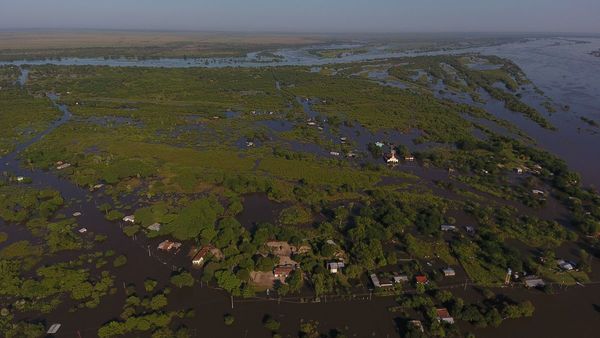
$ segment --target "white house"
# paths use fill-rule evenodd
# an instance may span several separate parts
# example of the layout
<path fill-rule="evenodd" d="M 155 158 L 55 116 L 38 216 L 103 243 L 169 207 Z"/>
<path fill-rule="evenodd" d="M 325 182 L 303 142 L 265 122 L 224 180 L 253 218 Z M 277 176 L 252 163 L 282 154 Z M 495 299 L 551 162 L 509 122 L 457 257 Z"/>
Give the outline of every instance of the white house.
<path fill-rule="evenodd" d="M 135 216 L 133 215 L 129 215 L 122 218 L 124 219 L 122 219 L 124 222 L 128 222 L 135 223 Z"/>

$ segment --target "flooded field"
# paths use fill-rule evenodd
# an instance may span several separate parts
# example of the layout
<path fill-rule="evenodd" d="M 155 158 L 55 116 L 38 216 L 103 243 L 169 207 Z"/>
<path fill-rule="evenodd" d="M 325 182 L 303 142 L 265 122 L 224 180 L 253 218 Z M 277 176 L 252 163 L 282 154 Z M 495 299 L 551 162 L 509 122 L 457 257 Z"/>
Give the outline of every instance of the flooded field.
<path fill-rule="evenodd" d="M 600 79 L 589 69 L 600 70 L 600 59 L 586 56 L 589 50 L 598 49 L 600 40 L 591 38 L 587 44 L 582 40 L 540 39 L 527 42 L 480 49 L 475 51 L 507 57 L 516 62 L 539 88 L 562 110 L 552 113 L 545 108 L 539 94 L 526 87 L 522 94 L 526 102 L 545 112 L 558 131 L 549 131 L 505 108 L 502 103 L 489 97 L 484 97 L 486 103 L 473 103 L 500 117 L 512 122 L 544 148 L 566 159 L 570 166 L 580 172 L 586 185 L 600 187 L 600 151 L 593 144 L 598 143 L 599 132 L 581 120 L 581 116 L 600 121 Z M 277 299 L 263 291 L 252 298 L 231 297 L 224 291 L 203 282 L 189 288 L 173 289 L 169 297 L 169 309 L 194 309 L 197 317 L 177 319 L 177 324 L 185 324 L 196 337 L 270 337 L 271 333 L 262 326 L 264 315 L 270 315 L 281 322 L 281 334 L 285 337 L 297 336 L 300 324 L 311 320 L 318 321 L 321 330 L 335 330 L 349 337 L 394 337 L 399 335 L 399 316 L 388 310 L 397 304 L 394 296 L 382 297 L 372 296 L 370 290 L 363 290 L 346 299 L 318 297 L 309 292 L 296 296 Z M 31 178 L 33 187 L 50 187 L 58 190 L 69 204 L 62 212 L 68 215 L 79 211 L 78 224 L 93 233 L 107 235 L 107 240 L 97 245 L 96 250 L 106 251 L 112 249 L 127 256 L 132 268 L 114 270 L 117 293 L 105 297 L 96 309 L 69 310 L 78 305 L 67 301 L 55 311 L 43 316 L 25 313 L 22 318 L 50 323 L 59 322 L 64 326 L 56 337 L 94 337 L 100 326 L 117 317 L 123 307 L 126 285 L 132 282 L 142 286 L 146 277 L 157 280 L 159 288 L 167 288 L 173 271 L 190 265 L 189 252 L 193 244 L 187 243 L 174 254 L 166 254 L 156 249 L 160 240 L 141 235 L 132 239 L 122 232 L 123 222 L 108 222 L 98 206 L 110 200 L 109 196 L 80 187 L 52 171 L 34 170 L 24 167 L 19 156 L 24 150 L 73 118 L 67 106 L 59 104 L 59 96 L 47 94 L 63 115 L 51 127 L 32 139 L 19 145 L 15 151 L 1 159 L 3 170 Z M 526 290 L 520 287 L 494 290 L 517 300 L 531 300 L 537 308 L 533 317 L 507 321 L 498 328 L 478 328 L 461 323 L 464 332 L 473 332 L 479 337 L 563 337 L 567 336 L 596 337 L 600 327 L 600 284 L 593 282 L 583 286 L 557 287 L 554 294 Z M 319 124 L 325 140 L 336 146 L 352 141 L 357 152 L 367 153 L 369 144 L 378 142 L 406 144 L 410 151 L 422 151 L 433 145 L 414 141 L 423 134 L 418 128 L 403 132 L 391 129 L 373 133 L 360 124 L 332 126 L 313 108 L 314 101 L 299 100 L 308 120 Z M 251 60 L 213 62 L 206 64 L 207 60 L 95 60 L 65 59 L 58 61 L 27 62 L 26 64 L 93 65 L 166 67 L 203 67 L 305 65 L 326 64 L 332 62 L 311 56 L 306 50 L 284 50 L 279 53 L 285 61 L 270 63 L 255 63 Z M 271 201 L 265 193 L 242 194 L 243 210 L 235 217 L 245 229 L 254 229 L 259 223 L 274 223 L 288 204 Z M 412 160 L 397 167 L 399 171 L 414 174 L 422 180 L 418 183 L 437 191 L 432 182 L 447 181 L 450 174 L 446 169 L 423 168 L 422 162 Z M 456 279 L 441 284 L 468 300 L 482 298 L 476 287 L 460 285 L 466 277 L 465 270 L 458 270 Z M 21 228 L 0 222 L 0 229 L 9 235 L 9 241 L 1 244 L 1 248 L 23 239 L 37 240 Z M 319 145 L 289 141 L 288 145 L 294 150 L 324 157 L 337 156 Z M 255 123 L 276 133 L 291 132 L 297 124 L 286 120 L 268 119 Z M 408 55 L 404 53 L 384 53 L 378 51 L 346 56 L 334 62 L 349 62 Z M 96 125 L 139 125 L 136 121 L 126 117 L 104 118 L 98 117 L 85 120 Z M 565 211 L 551 199 L 545 210 L 538 211 L 542 216 L 560 219 Z M 223 326 L 223 316 L 226 312 L 235 315 L 236 325 L 229 327 Z M 575 257 L 576 247 L 565 246 L 558 249 L 564 257 Z M 461 224 L 474 221 L 463 213 L 452 214 Z M 600 264 L 595 258 L 592 280 L 599 281 Z M 403 183 L 405 179 L 383 179 L 381 185 Z M 189 129 L 175 130 L 174 134 L 204 129 L 203 124 Z M 363 162 L 379 163 L 383 160 L 366 155 Z M 62 260 L 70 258 L 73 253 L 64 253 L 52 259 Z M 26 69 L 18 80 L 23 86 L 28 77 Z M 238 118 L 240 113 L 228 112 L 226 116 L 231 119 Z M 238 143 L 239 148 L 250 147 L 243 138 Z M 191 270 L 195 277 L 201 277 L 201 270 Z M 386 75 L 378 73 L 372 75 L 379 79 Z M 508 135 L 510 131 L 496 128 Z M 480 66 L 492 70 L 493 66 Z"/>

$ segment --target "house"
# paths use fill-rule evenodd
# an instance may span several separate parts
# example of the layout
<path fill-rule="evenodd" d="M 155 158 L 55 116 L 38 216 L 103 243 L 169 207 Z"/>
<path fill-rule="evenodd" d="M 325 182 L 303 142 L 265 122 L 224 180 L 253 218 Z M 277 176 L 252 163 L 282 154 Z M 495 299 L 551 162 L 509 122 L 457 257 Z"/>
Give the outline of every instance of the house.
<path fill-rule="evenodd" d="M 452 231 L 456 231 L 456 226 L 446 224 L 442 224 L 440 227 L 441 231 L 447 231 L 445 232 Z"/>
<path fill-rule="evenodd" d="M 384 143 L 380 142 L 376 142 L 375 145 L 380 148 L 382 148 L 384 145 Z"/>
<path fill-rule="evenodd" d="M 389 164 L 396 164 L 400 161 L 396 158 L 396 153 L 394 149 L 392 149 L 390 155 L 391 156 L 387 158 L 386 162 Z"/>
<path fill-rule="evenodd" d="M 526 287 L 529 288 L 534 288 L 543 287 L 545 286 L 545 282 L 540 278 L 536 276 L 529 276 L 523 279 Z"/>
<path fill-rule="evenodd" d="M 441 322 L 443 321 L 444 322 L 450 324 L 454 324 L 454 320 L 452 316 L 451 316 L 446 308 L 440 308 L 436 309 L 437 320 Z"/>
<path fill-rule="evenodd" d="M 182 244 L 178 242 L 173 242 L 169 240 L 165 240 L 159 244 L 157 248 L 160 250 L 165 251 L 171 251 L 172 249 L 176 249 L 180 248 Z"/>
<path fill-rule="evenodd" d="M 449 267 L 442 270 L 445 277 L 452 277 L 456 275 L 456 274 L 455 270 Z"/>
<path fill-rule="evenodd" d="M 413 161 L 415 160 L 414 156 L 410 155 L 404 157 L 405 161 Z"/>
<path fill-rule="evenodd" d="M 211 251 L 212 247 L 210 246 L 204 246 L 196 253 L 192 259 L 192 264 L 195 265 L 202 265 L 204 261 L 207 256 Z"/>
<path fill-rule="evenodd" d="M 124 219 L 122 219 L 124 222 L 128 222 L 135 223 L 135 216 L 133 215 L 129 215 L 122 218 Z"/>
<path fill-rule="evenodd" d="M 518 167 L 514 169 L 515 173 L 520 174 L 524 173 L 523 172 L 523 169 Z"/>
<path fill-rule="evenodd" d="M 409 326 L 410 325 L 421 332 L 424 333 L 424 329 L 421 321 L 419 320 L 412 320 L 409 322 Z"/>
<path fill-rule="evenodd" d="M 370 274 L 370 278 L 372 283 L 374 287 L 379 288 L 381 287 L 381 283 L 380 283 L 379 279 L 376 274 L 372 273 L 374 274 Z"/>
<path fill-rule="evenodd" d="M 293 266 L 285 265 L 280 265 L 275 267 L 273 271 L 274 277 L 279 279 L 281 280 L 285 280 L 291 273 L 294 269 L 294 267 Z"/>
<path fill-rule="evenodd" d="M 159 223 L 155 223 L 148 226 L 148 230 L 155 231 L 160 231 L 161 228 L 161 224 Z"/>
<path fill-rule="evenodd" d="M 417 284 L 428 284 L 428 280 L 427 276 L 423 275 L 418 275 L 414 277 Z"/>
<path fill-rule="evenodd" d="M 83 234 L 87 232 L 87 228 L 82 228 L 77 231 L 81 234 Z"/>
<path fill-rule="evenodd" d="M 406 275 L 395 275 L 393 278 L 394 283 L 398 284 L 401 283 L 408 282 L 409 280 L 408 276 Z"/>
<path fill-rule="evenodd" d="M 17 182 L 23 182 L 25 178 L 23 176 L 19 176 L 16 178 Z"/>
<path fill-rule="evenodd" d="M 340 153 L 338 152 L 332 151 L 331 150 L 330 155 L 335 156 L 340 156 Z"/>
<path fill-rule="evenodd" d="M 346 267 L 345 266 L 344 262 L 339 262 L 328 262 L 327 265 L 327 269 L 331 272 L 329 273 L 335 274 L 339 272 L 341 272 L 342 268 Z"/>
<path fill-rule="evenodd" d="M 82 213 L 80 212 L 75 212 L 71 215 L 73 215 L 73 217 L 78 217 L 82 215 Z"/>
<path fill-rule="evenodd" d="M 68 163 L 64 163 L 59 165 L 55 168 L 58 170 L 62 170 L 70 167 L 72 165 Z"/>
<path fill-rule="evenodd" d="M 545 192 L 541 190 L 537 189 L 533 189 L 532 192 L 535 195 L 539 195 L 544 196 L 545 194 Z"/>
<path fill-rule="evenodd" d="M 556 261 L 559 267 L 563 270 L 567 271 L 571 271 L 574 270 L 574 264 L 573 264 L 570 262 L 561 259 Z"/>
<path fill-rule="evenodd" d="M 475 234 L 475 228 L 472 226 L 465 226 L 465 229 L 468 234 Z"/>

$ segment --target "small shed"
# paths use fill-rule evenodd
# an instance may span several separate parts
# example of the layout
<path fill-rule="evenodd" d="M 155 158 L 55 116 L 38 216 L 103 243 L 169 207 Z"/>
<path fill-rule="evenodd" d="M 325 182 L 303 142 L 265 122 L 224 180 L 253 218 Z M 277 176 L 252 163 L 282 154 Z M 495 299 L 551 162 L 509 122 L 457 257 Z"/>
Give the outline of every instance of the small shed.
<path fill-rule="evenodd" d="M 443 224 L 440 226 L 440 230 L 443 231 L 448 232 L 452 231 L 456 231 L 456 226 L 447 224 Z"/>
<path fill-rule="evenodd" d="M 62 324 L 56 323 L 50 326 L 47 332 L 47 334 L 56 334 L 59 330 Z"/>
<path fill-rule="evenodd" d="M 450 267 L 448 267 L 442 270 L 445 277 L 454 277 L 456 274 L 455 270 L 452 268 Z"/>
<path fill-rule="evenodd" d="M 574 270 L 574 265 L 573 263 L 560 259 L 562 260 L 557 260 L 557 263 L 559 267 L 563 270 L 567 271 L 571 271 Z"/>
<path fill-rule="evenodd" d="M 160 231 L 161 227 L 161 224 L 159 223 L 155 223 L 148 226 L 148 230 L 153 231 Z"/>

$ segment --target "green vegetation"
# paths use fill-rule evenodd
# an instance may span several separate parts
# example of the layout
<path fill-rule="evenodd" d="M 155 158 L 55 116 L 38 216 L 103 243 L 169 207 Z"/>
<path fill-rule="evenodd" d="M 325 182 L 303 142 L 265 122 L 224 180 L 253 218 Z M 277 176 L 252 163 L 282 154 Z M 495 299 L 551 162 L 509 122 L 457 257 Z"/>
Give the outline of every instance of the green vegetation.
<path fill-rule="evenodd" d="M 185 287 L 190 287 L 194 285 L 194 279 L 192 275 L 190 273 L 186 272 L 182 272 L 180 273 L 175 275 L 171 277 L 171 283 L 180 288 Z"/>
<path fill-rule="evenodd" d="M 0 67 L 0 102 L 3 102 L 0 106 L 0 156 L 10 153 L 14 148 L 18 144 L 31 139 L 49 126 L 51 122 L 60 117 L 60 112 L 51 104 L 50 100 L 42 96 L 35 96 L 29 95 L 27 91 L 15 85 L 19 72 L 16 67 Z"/>

